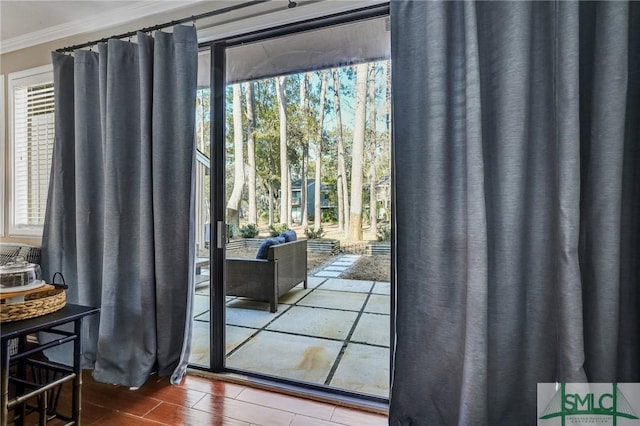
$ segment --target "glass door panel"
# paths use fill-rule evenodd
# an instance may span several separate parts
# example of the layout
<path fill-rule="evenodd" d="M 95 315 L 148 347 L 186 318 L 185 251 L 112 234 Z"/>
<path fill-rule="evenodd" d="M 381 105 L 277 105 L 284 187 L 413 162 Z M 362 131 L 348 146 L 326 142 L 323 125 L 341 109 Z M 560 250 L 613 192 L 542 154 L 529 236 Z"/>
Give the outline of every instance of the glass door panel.
<path fill-rule="evenodd" d="M 390 136 L 390 45 L 387 16 L 381 16 L 244 43 L 226 49 L 225 126 L 225 207 L 227 236 L 225 270 L 225 369 L 387 399 L 389 388 L 390 308 Z"/>
<path fill-rule="evenodd" d="M 195 237 L 196 248 L 194 305 L 193 322 L 191 364 L 203 367 L 210 367 L 211 303 L 211 267 L 210 260 L 211 238 L 211 135 L 211 125 L 210 121 L 211 111 L 210 64 L 211 55 L 209 49 L 199 53 L 198 60 L 198 87 L 196 97 L 196 134 L 195 141 L 196 151 L 195 174 L 195 216 L 194 221 L 196 230 Z"/>

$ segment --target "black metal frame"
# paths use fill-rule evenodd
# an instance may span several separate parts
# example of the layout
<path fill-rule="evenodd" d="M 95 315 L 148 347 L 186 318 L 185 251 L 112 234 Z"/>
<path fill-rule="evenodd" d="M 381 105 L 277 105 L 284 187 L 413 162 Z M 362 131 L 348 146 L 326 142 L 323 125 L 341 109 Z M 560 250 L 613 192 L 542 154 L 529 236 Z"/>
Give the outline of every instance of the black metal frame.
<path fill-rule="evenodd" d="M 0 350 L 0 361 L 2 373 L 0 407 L 2 414 L 0 424 L 6 426 L 8 422 L 8 412 L 15 411 L 14 421 L 19 425 L 23 424 L 27 411 L 38 410 L 40 418 L 39 424 L 46 424 L 46 421 L 57 418 L 67 421 L 67 426 L 80 424 L 82 379 L 81 372 L 81 321 L 85 316 L 97 314 L 100 309 L 78 305 L 68 304 L 61 310 L 39 317 L 8 323 L 2 326 Z M 47 349 L 70 342 L 73 344 L 73 366 L 69 367 L 31 357 Z M 66 382 L 73 382 L 72 399 L 72 410 L 70 418 L 57 412 L 55 405 L 49 406 L 50 401 L 57 403 L 60 386 Z M 27 335 L 42 331 L 55 334 L 62 337 L 29 348 L 26 341 Z M 18 351 L 14 354 L 9 353 L 11 342 L 18 339 Z M 57 329 L 60 325 L 73 323 L 73 332 Z M 9 384 L 15 385 L 16 395 L 9 400 Z M 33 399 L 37 400 L 37 408 L 26 405 Z M 31 367 L 32 377 L 27 374 L 27 367 Z M 10 371 L 15 367 L 15 374 Z"/>
<path fill-rule="evenodd" d="M 210 46 L 211 52 L 211 116 L 210 120 L 211 126 L 211 153 L 212 157 L 211 166 L 212 170 L 210 176 L 212 189 L 210 202 L 212 223 L 217 224 L 212 231 L 212 238 L 216 243 L 212 250 L 210 285 L 211 290 L 210 321 L 211 336 L 210 361 L 210 366 L 213 371 L 218 372 L 224 371 L 225 353 L 223 349 L 214 352 L 213 348 L 225 348 L 225 320 L 226 316 L 225 301 L 225 243 L 226 239 L 225 212 L 225 175 L 226 171 L 225 158 L 225 84 L 226 67 L 225 62 L 225 47 L 217 43 Z"/>
<path fill-rule="evenodd" d="M 237 373 L 261 384 L 267 383 L 273 386 L 306 391 L 318 395 L 331 395 L 372 405 L 378 408 L 386 406 L 388 399 L 353 392 L 254 372 L 234 369 L 225 367 L 225 322 L 226 317 L 225 294 L 225 243 L 226 238 L 225 213 L 225 100 L 226 72 L 225 61 L 227 48 L 242 44 L 355 21 L 389 15 L 389 4 L 380 4 L 364 8 L 258 31 L 200 44 L 201 49 L 211 49 L 211 85 L 212 91 L 211 114 L 211 150 L 212 158 L 211 189 L 212 223 L 216 224 L 212 231 L 212 241 L 218 242 L 211 250 L 211 303 L 210 307 L 211 335 L 210 368 L 191 365 L 192 368 L 219 373 Z M 391 291 L 391 341 L 390 350 L 393 351 L 394 329 L 395 292 Z M 392 248 L 392 278 L 394 275 L 394 252 Z"/>

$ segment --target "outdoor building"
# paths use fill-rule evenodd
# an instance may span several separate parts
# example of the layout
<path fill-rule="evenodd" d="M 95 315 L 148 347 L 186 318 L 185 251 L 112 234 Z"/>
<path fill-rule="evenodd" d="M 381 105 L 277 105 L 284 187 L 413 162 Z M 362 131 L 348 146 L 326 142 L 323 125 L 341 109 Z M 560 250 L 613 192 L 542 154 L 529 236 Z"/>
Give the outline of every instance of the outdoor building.
<path fill-rule="evenodd" d="M 335 199 L 335 187 L 327 184 L 322 184 L 320 194 L 321 196 L 320 207 L 324 215 L 326 213 L 335 217 L 337 208 L 332 199 Z M 292 182 L 292 214 L 294 222 L 298 223 L 302 222 L 301 190 L 302 180 L 300 179 Z M 307 212 L 309 220 L 313 221 L 315 213 L 315 179 L 308 179 L 307 184 Z"/>

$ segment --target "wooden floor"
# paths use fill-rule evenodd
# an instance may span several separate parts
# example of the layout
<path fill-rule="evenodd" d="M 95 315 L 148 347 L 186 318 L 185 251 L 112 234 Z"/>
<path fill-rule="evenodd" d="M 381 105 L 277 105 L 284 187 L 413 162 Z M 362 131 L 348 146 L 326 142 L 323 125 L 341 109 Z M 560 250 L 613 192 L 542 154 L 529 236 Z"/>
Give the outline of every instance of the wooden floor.
<path fill-rule="evenodd" d="M 97 383 L 87 370 L 83 375 L 82 402 L 82 425 L 115 425 L 119 426 L 156 425 L 213 425 L 246 426 L 251 425 L 276 426 L 280 425 L 295 426 L 351 425 L 359 426 L 388 424 L 387 416 L 262 390 L 194 375 L 187 375 L 179 386 L 170 385 L 167 378 L 158 379 L 153 377 L 140 389 L 134 390 L 120 386 Z M 65 388 L 58 407 L 63 414 L 70 414 L 70 401 Z M 28 426 L 38 424 L 35 412 L 26 418 Z M 55 419 L 47 425 L 58 426 L 65 423 Z"/>

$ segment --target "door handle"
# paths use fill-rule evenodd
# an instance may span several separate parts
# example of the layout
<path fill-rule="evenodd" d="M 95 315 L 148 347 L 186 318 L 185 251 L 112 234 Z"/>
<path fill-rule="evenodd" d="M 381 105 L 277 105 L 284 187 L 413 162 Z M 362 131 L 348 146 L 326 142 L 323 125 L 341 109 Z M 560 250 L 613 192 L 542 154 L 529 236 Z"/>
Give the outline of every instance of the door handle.
<path fill-rule="evenodd" d="M 223 248 L 223 244 L 224 236 L 223 234 L 224 230 L 224 225 L 223 221 L 217 221 L 217 246 L 218 250 Z"/>

